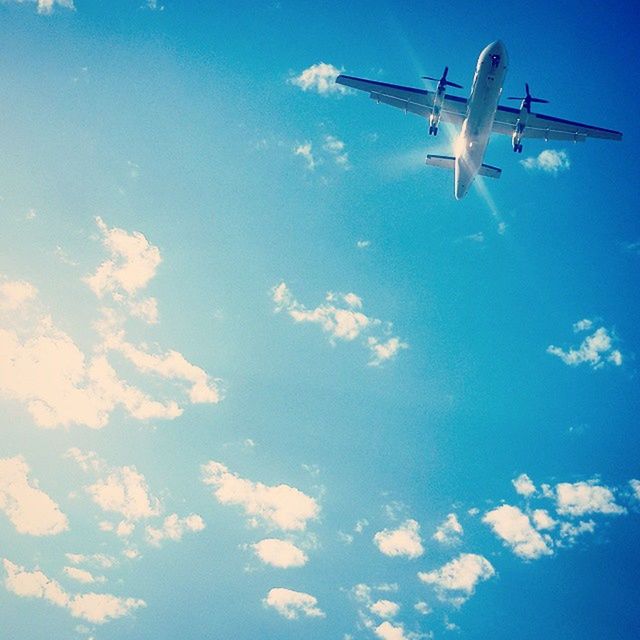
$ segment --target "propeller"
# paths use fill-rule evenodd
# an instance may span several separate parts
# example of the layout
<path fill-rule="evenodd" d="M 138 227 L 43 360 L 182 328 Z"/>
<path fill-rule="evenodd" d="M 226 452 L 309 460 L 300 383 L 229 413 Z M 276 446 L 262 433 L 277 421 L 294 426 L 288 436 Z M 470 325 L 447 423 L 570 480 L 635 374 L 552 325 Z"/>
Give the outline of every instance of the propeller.
<path fill-rule="evenodd" d="M 422 79 L 426 79 L 438 82 L 441 87 L 449 86 L 454 87 L 461 89 L 463 88 L 462 85 L 447 80 L 448 66 L 446 66 L 444 70 L 443 74 L 441 78 L 437 78 L 428 76 L 423 76 Z"/>
<path fill-rule="evenodd" d="M 545 99 L 536 98 L 531 95 L 530 90 L 528 83 L 525 83 L 525 90 L 526 94 L 525 97 L 508 97 L 509 100 L 516 100 L 523 101 L 525 108 L 529 110 L 531 103 L 549 103 L 549 101 Z"/>

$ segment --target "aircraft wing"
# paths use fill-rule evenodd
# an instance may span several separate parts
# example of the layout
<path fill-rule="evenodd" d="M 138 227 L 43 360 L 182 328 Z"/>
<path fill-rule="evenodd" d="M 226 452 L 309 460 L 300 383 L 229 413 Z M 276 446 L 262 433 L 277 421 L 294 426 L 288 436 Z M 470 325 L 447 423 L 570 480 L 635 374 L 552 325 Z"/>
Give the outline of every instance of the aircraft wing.
<path fill-rule="evenodd" d="M 563 140 L 581 142 L 590 137 L 595 138 L 614 140 L 622 140 L 622 133 L 612 130 L 593 126 L 541 114 L 530 113 L 522 137 L 529 138 L 542 138 L 546 140 Z M 492 132 L 507 135 L 512 135 L 520 112 L 518 109 L 502 106 L 498 106 Z"/>
<path fill-rule="evenodd" d="M 377 102 L 386 104 L 423 117 L 428 118 L 431 113 L 435 96 L 435 92 L 349 76 L 341 75 L 336 78 L 336 83 L 369 93 L 371 98 Z M 460 125 L 466 116 L 467 108 L 467 100 L 461 97 L 446 95 L 441 113 L 442 120 Z"/>

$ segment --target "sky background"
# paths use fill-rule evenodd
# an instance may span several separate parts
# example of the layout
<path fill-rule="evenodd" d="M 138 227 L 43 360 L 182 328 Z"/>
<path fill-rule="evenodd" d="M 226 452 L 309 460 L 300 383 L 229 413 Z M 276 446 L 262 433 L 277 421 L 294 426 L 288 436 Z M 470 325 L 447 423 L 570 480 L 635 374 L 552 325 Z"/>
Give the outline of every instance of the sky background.
<path fill-rule="evenodd" d="M 638 138 L 628 111 L 639 102 L 637 20 L 632 2 L 611 8 L 574 2 L 521 5 L 498 1 L 482 8 L 463 3 L 232 2 L 67 2 L 0 3 L 0 141 L 0 559 L 0 626 L 7 638 L 231 638 L 416 640 L 420 638 L 634 638 L 638 637 L 640 475 L 638 417 L 640 226 L 636 199 Z M 486 181 L 455 202 L 452 174 L 423 165 L 427 152 L 449 153 L 448 131 L 429 139 L 426 121 L 323 83 L 321 63 L 357 76 L 418 87 L 449 65 L 449 78 L 469 89 L 479 51 L 500 37 L 510 58 L 503 96 L 521 95 L 526 80 L 535 95 L 551 101 L 540 112 L 624 132 L 622 143 L 593 140 L 577 145 L 523 139 L 524 153 L 515 155 L 507 136 L 493 136 L 484 161 L 503 169 L 500 181 Z"/>

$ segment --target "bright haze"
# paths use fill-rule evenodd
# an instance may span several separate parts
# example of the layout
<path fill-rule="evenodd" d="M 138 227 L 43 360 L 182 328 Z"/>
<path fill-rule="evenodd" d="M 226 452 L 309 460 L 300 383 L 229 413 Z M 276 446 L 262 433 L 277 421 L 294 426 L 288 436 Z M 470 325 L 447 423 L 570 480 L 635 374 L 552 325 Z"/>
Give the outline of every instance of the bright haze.
<path fill-rule="evenodd" d="M 636 201 L 638 72 L 637 18 L 631 8 L 548 2 L 519 7 L 517 3 L 349 3 L 6 0 L 0 4 L 0 214 L 0 635 L 21 640 L 177 638 L 391 640 L 430 638 L 637 638 L 640 475 L 638 421 L 640 226 Z M 455 132 L 444 121 L 436 138 L 428 135 L 428 122 L 333 83 L 339 73 L 432 90 L 446 66 L 452 94 L 467 97 L 480 50 L 498 39 L 509 51 L 502 103 L 530 86 L 536 111 L 624 132 L 621 142 L 522 139 L 523 153 L 513 153 L 510 136 L 492 136 L 483 162 L 502 169 L 500 180 L 477 178 L 461 202 L 452 198 L 452 175 L 424 164 L 427 153 L 451 157 Z"/>

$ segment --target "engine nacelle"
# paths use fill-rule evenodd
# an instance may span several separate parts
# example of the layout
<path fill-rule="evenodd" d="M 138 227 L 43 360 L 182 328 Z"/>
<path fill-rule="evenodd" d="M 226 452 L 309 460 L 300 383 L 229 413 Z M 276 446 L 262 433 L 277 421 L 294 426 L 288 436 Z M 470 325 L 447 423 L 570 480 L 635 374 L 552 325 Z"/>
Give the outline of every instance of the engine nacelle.
<path fill-rule="evenodd" d="M 512 135 L 512 143 L 513 151 L 517 153 L 522 153 L 523 147 L 521 141 L 525 127 L 524 123 L 520 118 L 516 123 L 514 131 Z"/>

